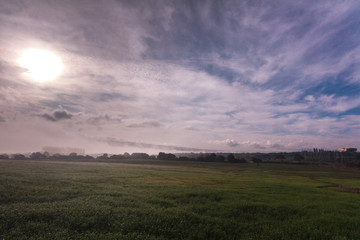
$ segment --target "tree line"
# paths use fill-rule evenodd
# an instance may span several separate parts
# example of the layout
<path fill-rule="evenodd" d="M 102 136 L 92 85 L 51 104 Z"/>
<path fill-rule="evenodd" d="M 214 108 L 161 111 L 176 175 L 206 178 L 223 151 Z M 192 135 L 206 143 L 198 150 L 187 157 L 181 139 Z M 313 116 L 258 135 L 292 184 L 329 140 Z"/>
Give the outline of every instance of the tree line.
<path fill-rule="evenodd" d="M 249 162 L 244 158 L 238 158 L 232 153 L 221 154 L 209 153 L 192 153 L 188 156 L 181 154 L 178 156 L 172 153 L 159 152 L 159 155 L 150 155 L 146 153 L 134 153 L 130 154 L 126 152 L 123 154 L 112 154 L 112 155 L 105 153 L 101 155 L 95 157 L 90 155 L 80 155 L 76 153 L 71 153 L 67 155 L 59 154 L 54 154 L 52 155 L 47 152 L 34 152 L 27 156 L 23 154 L 14 154 L 10 155 L 6 154 L 0 154 L 0 159 L 27 160 L 82 160 L 105 161 L 111 161 L 131 159 L 148 159 L 167 160 L 190 161 L 213 162 L 223 162 L 240 163 L 244 163 Z M 261 159 L 254 157 L 250 160 L 257 163 L 262 161 Z"/>
<path fill-rule="evenodd" d="M 263 162 L 270 163 L 293 163 L 297 164 L 320 163 L 340 163 L 351 166 L 360 166 L 360 153 L 352 152 L 326 151 L 321 149 L 314 149 L 313 151 L 291 152 L 267 153 L 179 153 L 175 154 L 171 153 L 160 152 L 156 155 L 150 155 L 146 153 L 134 153 L 130 154 L 126 152 L 122 154 L 108 154 L 106 153 L 95 156 L 87 155 L 81 155 L 74 152 L 67 155 L 59 154 L 50 154 L 47 152 L 34 152 L 28 155 L 20 154 L 0 154 L 0 159 L 27 160 L 50 160 L 73 161 L 109 161 L 114 162 L 124 160 L 130 160 L 134 159 L 143 160 L 147 159 L 152 160 L 181 161 L 217 162 L 240 163 L 248 163 L 250 162 L 258 164 Z"/>

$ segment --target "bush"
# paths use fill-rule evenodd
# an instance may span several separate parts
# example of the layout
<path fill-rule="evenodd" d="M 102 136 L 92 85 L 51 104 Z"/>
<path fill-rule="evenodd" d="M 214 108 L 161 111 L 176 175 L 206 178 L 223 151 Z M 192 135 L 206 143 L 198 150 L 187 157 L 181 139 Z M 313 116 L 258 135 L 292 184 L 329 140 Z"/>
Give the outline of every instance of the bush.
<path fill-rule="evenodd" d="M 0 157 L 0 159 L 9 159 L 9 156 L 6 154 L 1 154 Z"/>
<path fill-rule="evenodd" d="M 167 154 L 163 152 L 159 152 L 158 157 L 157 155 L 157 159 L 162 160 L 176 160 L 176 156 L 173 154 L 169 153 Z"/>
<path fill-rule="evenodd" d="M 252 162 L 257 164 L 258 166 L 262 161 L 262 160 L 258 158 L 254 157 L 253 159 L 252 157 Z"/>

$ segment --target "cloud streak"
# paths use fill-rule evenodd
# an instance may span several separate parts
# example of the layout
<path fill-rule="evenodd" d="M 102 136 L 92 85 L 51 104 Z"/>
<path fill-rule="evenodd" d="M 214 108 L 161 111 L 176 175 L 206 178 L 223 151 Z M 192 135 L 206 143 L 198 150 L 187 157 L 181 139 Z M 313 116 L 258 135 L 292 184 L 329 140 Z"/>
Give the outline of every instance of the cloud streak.
<path fill-rule="evenodd" d="M 166 145 L 158 144 L 144 143 L 138 142 L 124 141 L 113 138 L 106 138 L 105 140 L 101 140 L 99 141 L 103 141 L 112 146 L 123 146 L 136 147 L 142 149 L 155 149 L 159 150 L 187 152 L 191 151 L 200 152 L 210 152 L 215 150 L 211 149 L 213 150 L 207 149 L 203 149 L 187 147 L 179 146 Z"/>
<path fill-rule="evenodd" d="M 128 125 L 129 128 L 157 128 L 162 126 L 163 125 L 158 122 L 154 121 L 150 121 L 146 122 L 138 123 Z"/>
<path fill-rule="evenodd" d="M 106 3 L 70 1 L 19 1 L 4 2 L 0 11 L 0 74 L 0 108 L 1 112 L 0 131 L 11 137 L 13 129 L 34 129 L 46 140 L 56 135 L 60 145 L 69 141 L 83 143 L 81 147 L 95 152 L 146 149 L 159 149 L 165 151 L 199 151 L 204 150 L 235 151 L 285 151 L 300 150 L 309 146 L 328 148 L 339 148 L 350 144 L 359 145 L 360 87 L 360 36 L 356 30 L 360 23 L 359 11 L 360 3 L 355 1 L 303 1 L 299 2 L 281 1 L 195 1 L 106 1 Z M 17 63 L 22 51 L 28 48 L 44 48 L 57 54 L 63 59 L 64 71 L 59 78 L 51 82 L 38 83 L 27 78 Z M 45 140 L 32 141 L 30 145 L 41 149 Z M 29 141 L 23 138 L 23 143 L 18 145 L 19 151 L 30 146 Z M 35 127 L 36 120 L 47 126 L 42 130 Z M 7 149 L 15 149 L 9 141 Z M 99 137 L 104 141 L 91 140 Z"/>

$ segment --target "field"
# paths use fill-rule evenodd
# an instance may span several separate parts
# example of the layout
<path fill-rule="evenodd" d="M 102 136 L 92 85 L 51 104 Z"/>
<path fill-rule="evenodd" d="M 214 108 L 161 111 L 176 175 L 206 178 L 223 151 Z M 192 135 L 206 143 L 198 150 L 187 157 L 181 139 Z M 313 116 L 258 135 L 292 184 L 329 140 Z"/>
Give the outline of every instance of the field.
<path fill-rule="evenodd" d="M 0 164 L 0 239 L 335 239 L 359 239 L 360 233 L 360 170 L 327 166 L 264 164 L 259 165 L 251 164 L 212 163 L 190 162 L 182 163 L 151 160 L 128 163 L 20 161 L 2 160 Z"/>

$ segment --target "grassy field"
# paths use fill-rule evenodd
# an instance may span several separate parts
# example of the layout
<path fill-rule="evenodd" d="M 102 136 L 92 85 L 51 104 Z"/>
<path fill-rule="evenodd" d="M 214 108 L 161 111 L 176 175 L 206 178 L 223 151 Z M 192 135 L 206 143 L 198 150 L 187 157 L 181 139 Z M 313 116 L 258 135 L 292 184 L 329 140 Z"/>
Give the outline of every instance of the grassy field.
<path fill-rule="evenodd" d="M 269 165 L 213 163 L 144 161 L 138 161 L 132 164 L 126 163 L 102 163 L 19 161 L 0 161 L 0 239 L 335 239 L 360 239 L 360 194 L 356 193 L 360 187 L 360 170 L 337 168 L 327 166 Z"/>

